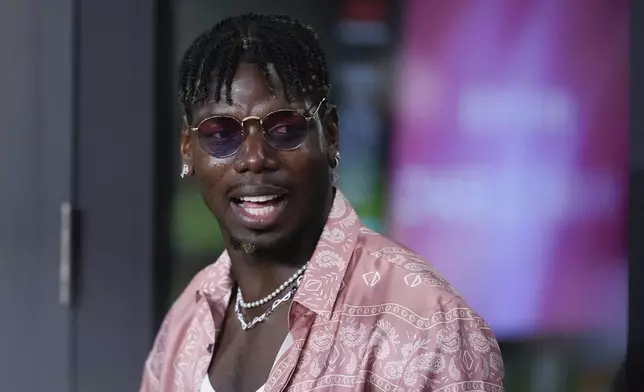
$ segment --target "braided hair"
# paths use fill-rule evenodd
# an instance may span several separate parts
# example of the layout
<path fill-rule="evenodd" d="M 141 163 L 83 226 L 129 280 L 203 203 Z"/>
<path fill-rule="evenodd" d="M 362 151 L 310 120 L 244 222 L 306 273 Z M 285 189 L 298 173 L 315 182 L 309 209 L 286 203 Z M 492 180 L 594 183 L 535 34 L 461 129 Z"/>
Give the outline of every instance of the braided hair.
<path fill-rule="evenodd" d="M 227 103 L 232 104 L 231 85 L 238 66 L 240 62 L 257 64 L 263 72 L 269 91 L 275 94 L 275 87 L 271 79 L 271 66 L 281 81 L 287 100 L 292 103 L 299 98 L 307 98 L 317 102 L 327 97 L 330 87 L 330 80 L 325 56 L 319 44 L 316 33 L 311 27 L 287 16 L 279 15 L 244 14 L 226 18 L 204 33 L 195 40 L 186 52 L 180 66 L 179 89 L 179 100 L 187 112 L 191 105 L 203 103 L 207 99 L 221 100 L 223 86 Z"/>

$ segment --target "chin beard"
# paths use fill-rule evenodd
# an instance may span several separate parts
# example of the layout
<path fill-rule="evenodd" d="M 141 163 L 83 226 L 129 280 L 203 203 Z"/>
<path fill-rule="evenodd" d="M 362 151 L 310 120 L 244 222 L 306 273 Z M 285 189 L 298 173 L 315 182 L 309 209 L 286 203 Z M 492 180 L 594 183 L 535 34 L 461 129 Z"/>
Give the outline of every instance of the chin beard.
<path fill-rule="evenodd" d="M 292 250 L 296 242 L 295 238 L 289 236 L 284 238 L 277 239 L 269 242 L 260 241 L 258 242 L 246 239 L 235 238 L 231 238 L 231 244 L 233 249 L 244 253 L 248 255 L 253 255 L 257 260 L 266 259 L 271 259 L 278 260 L 283 259 L 283 254 L 288 252 L 288 250 Z"/>
<path fill-rule="evenodd" d="M 246 239 L 235 238 L 231 238 L 231 244 L 234 250 L 240 250 L 247 254 L 273 253 L 278 251 L 283 248 L 288 247 L 290 240 L 285 238 L 284 239 L 274 240 L 269 242 L 265 241 L 257 241 Z"/>
<path fill-rule="evenodd" d="M 249 254 L 253 254 L 256 250 L 256 246 L 253 244 L 249 242 L 244 242 L 235 240 L 232 245 L 234 250 L 241 250 L 245 253 L 251 255 Z"/>

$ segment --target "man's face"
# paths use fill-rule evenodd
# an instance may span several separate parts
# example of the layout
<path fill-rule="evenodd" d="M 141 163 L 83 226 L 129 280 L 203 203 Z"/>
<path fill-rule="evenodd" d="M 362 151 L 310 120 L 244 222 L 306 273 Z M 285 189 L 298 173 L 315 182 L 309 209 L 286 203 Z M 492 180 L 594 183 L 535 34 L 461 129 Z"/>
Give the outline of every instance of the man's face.
<path fill-rule="evenodd" d="M 270 249 L 279 244 L 283 245 L 296 238 L 310 226 L 322 221 L 326 203 L 332 191 L 330 180 L 330 165 L 337 151 L 337 125 L 334 120 L 321 122 L 325 113 L 319 113 L 309 121 L 310 129 L 302 145 L 292 150 L 277 150 L 268 145 L 262 136 L 259 120 L 249 120 L 244 122 L 246 137 L 238 151 L 231 156 L 224 158 L 213 157 L 204 150 L 198 139 L 197 131 L 184 130 L 182 140 L 182 153 L 184 162 L 193 165 L 205 202 L 220 224 L 224 236 L 238 244 L 251 244 L 258 249 Z M 216 115 L 227 115 L 241 120 L 250 116 L 263 118 L 269 113 L 282 109 L 305 109 L 309 113 L 315 110 L 319 102 L 288 102 L 276 77 L 272 83 L 278 87 L 274 96 L 269 92 L 262 70 L 254 65 L 241 63 L 232 82 L 232 105 L 227 104 L 223 98 L 217 103 L 209 101 L 195 107 L 192 111 L 191 126 L 195 127 L 204 119 Z"/>

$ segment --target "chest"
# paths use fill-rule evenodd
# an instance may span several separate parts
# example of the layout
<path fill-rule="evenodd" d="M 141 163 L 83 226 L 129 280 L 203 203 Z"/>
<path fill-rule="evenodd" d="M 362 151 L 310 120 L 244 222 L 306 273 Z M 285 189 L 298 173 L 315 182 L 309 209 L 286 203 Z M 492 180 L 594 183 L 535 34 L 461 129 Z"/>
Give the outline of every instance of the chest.
<path fill-rule="evenodd" d="M 208 370 L 208 376 L 216 392 L 254 392 L 260 390 L 266 382 L 276 361 L 290 346 L 292 342 L 288 330 L 286 315 L 281 312 L 276 312 L 270 319 L 252 329 L 245 331 L 241 329 L 234 313 L 227 315 L 223 329 L 217 337 L 213 355 Z"/>

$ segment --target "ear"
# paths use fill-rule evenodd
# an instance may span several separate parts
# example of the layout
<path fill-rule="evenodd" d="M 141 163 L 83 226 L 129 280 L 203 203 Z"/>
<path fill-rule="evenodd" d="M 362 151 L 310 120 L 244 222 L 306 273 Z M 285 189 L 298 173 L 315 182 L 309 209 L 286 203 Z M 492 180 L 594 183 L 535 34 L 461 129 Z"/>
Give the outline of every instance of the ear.
<path fill-rule="evenodd" d="M 331 104 L 324 118 L 323 126 L 325 134 L 325 138 L 327 150 L 327 158 L 330 166 L 335 165 L 336 156 L 340 150 L 339 129 L 339 120 L 337 108 Z"/>
<path fill-rule="evenodd" d="M 183 119 L 183 124 L 181 133 L 180 152 L 183 165 L 187 165 L 189 171 L 188 172 L 190 175 L 193 171 L 193 165 L 191 140 L 191 136 L 192 132 L 190 127 L 186 116 L 184 114 Z"/>

